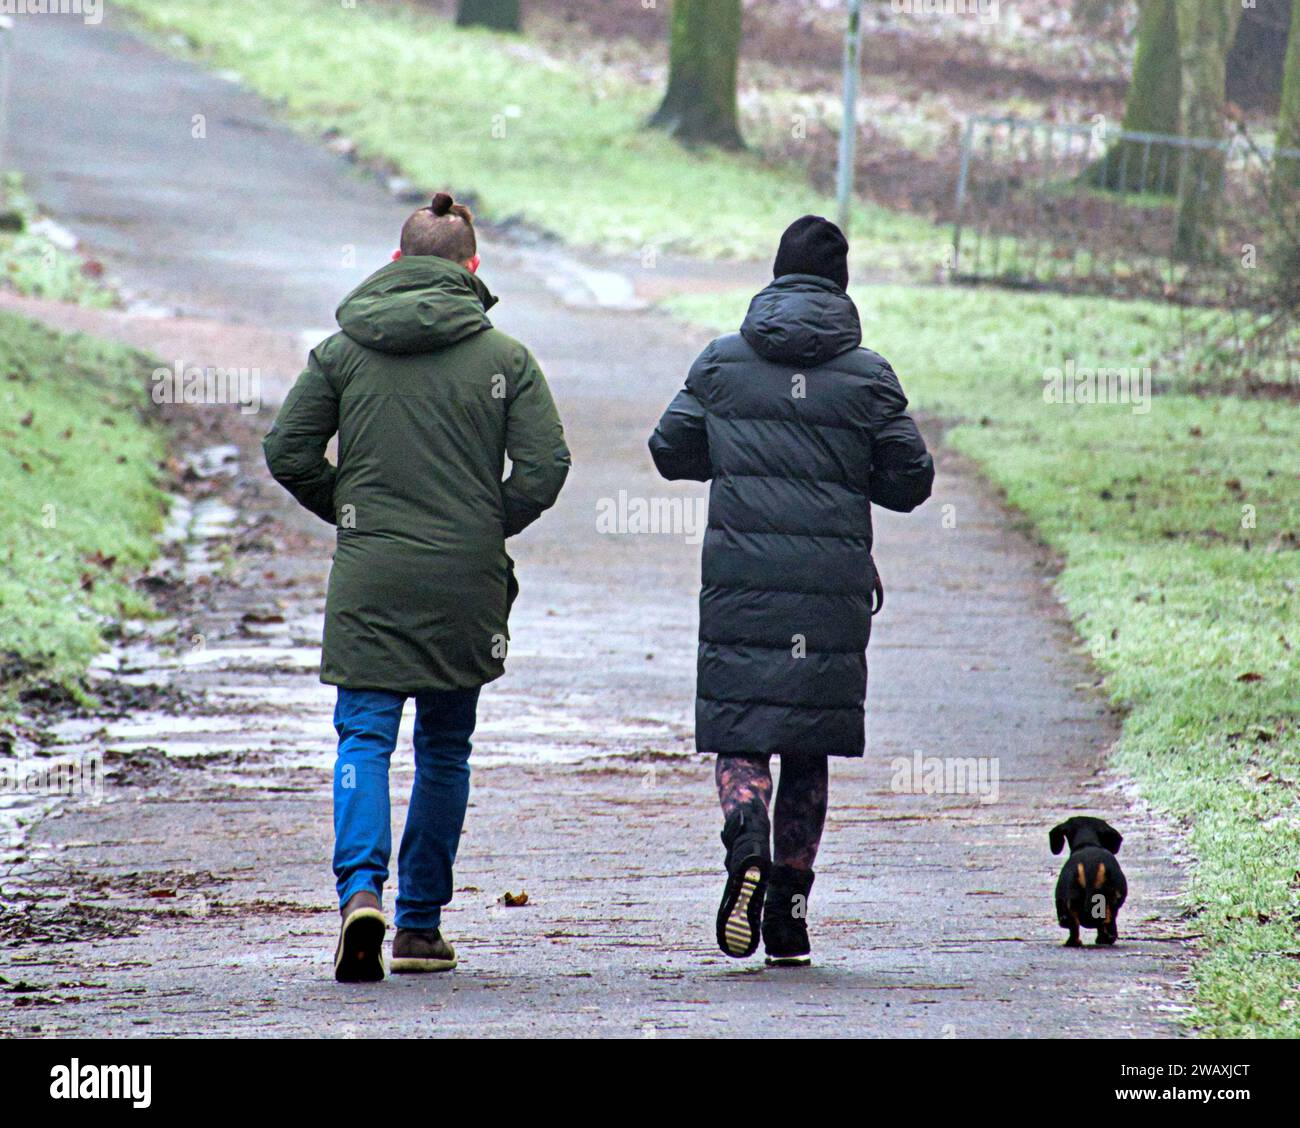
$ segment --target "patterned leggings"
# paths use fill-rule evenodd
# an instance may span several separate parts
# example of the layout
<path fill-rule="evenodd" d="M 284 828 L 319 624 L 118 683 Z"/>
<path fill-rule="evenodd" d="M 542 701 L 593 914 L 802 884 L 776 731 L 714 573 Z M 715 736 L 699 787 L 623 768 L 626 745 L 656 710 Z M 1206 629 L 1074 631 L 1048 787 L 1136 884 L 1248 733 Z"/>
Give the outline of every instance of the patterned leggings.
<path fill-rule="evenodd" d="M 801 755 L 785 757 L 782 761 L 773 817 L 774 861 L 798 869 L 811 870 L 815 861 L 826 817 L 828 797 L 828 760 L 826 756 Z M 766 807 L 771 805 L 773 786 L 769 755 L 754 756 L 720 756 L 716 757 L 715 776 L 724 817 L 753 799 L 760 799 Z"/>

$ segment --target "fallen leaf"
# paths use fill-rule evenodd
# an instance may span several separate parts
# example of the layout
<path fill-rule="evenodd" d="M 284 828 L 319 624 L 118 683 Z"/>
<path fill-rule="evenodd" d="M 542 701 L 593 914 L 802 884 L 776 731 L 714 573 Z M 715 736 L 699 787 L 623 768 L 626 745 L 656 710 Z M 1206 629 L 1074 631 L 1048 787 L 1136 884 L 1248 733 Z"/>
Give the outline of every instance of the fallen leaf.
<path fill-rule="evenodd" d="M 246 623 L 255 624 L 268 624 L 283 623 L 285 620 L 283 615 L 276 612 L 266 612 L 248 611 L 242 617 L 242 621 Z"/>
<path fill-rule="evenodd" d="M 521 907 L 527 905 L 529 900 L 527 892 L 522 890 L 517 895 L 511 892 L 506 891 L 498 903 L 508 907 Z"/>

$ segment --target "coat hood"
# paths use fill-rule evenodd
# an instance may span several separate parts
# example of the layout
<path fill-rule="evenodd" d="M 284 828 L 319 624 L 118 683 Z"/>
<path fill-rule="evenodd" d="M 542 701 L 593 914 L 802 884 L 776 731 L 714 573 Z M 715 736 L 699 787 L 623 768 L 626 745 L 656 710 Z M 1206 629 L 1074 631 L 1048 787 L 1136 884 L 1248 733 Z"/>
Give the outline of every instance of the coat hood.
<path fill-rule="evenodd" d="M 763 358 L 777 363 L 814 367 L 859 346 L 862 338 L 859 316 L 855 304 L 835 282 L 813 275 L 789 274 L 778 278 L 753 298 L 740 331 L 746 342 Z"/>
<path fill-rule="evenodd" d="M 436 350 L 493 327 L 485 312 L 497 302 L 484 283 L 460 264 L 434 256 L 407 256 L 390 263 L 370 276 L 342 300 L 335 317 L 344 333 L 360 345 L 386 353 L 407 354 Z"/>

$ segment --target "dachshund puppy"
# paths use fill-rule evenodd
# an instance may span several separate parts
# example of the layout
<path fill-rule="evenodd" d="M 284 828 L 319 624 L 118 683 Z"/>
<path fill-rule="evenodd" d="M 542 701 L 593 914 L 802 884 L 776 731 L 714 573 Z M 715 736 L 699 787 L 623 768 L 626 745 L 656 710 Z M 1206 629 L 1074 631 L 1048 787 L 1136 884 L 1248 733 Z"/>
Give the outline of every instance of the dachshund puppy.
<path fill-rule="evenodd" d="M 1117 915 L 1126 898 L 1127 884 L 1116 857 L 1123 840 L 1121 834 L 1100 818 L 1075 816 L 1054 827 L 1048 834 L 1052 854 L 1059 854 L 1067 840 L 1070 846 L 1069 856 L 1059 876 L 1055 892 L 1056 909 L 1060 926 L 1070 931 L 1065 947 L 1081 947 L 1079 927 L 1095 929 L 1097 933 L 1095 944 L 1099 946 L 1114 944 L 1118 938 Z"/>

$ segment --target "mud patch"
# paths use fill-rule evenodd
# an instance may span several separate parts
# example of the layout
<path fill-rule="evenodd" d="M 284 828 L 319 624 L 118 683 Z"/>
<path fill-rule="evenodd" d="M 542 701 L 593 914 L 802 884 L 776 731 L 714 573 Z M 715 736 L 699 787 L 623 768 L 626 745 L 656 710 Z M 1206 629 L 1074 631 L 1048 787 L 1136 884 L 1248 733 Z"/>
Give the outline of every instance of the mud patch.
<path fill-rule="evenodd" d="M 98 896 L 118 896 L 164 900 L 178 898 L 183 894 L 210 891 L 224 886 L 227 882 L 208 871 L 159 870 L 106 874 L 94 874 L 71 870 L 69 876 L 77 887 Z"/>
<path fill-rule="evenodd" d="M 316 905 L 280 900 L 270 900 L 262 899 L 247 902 L 233 903 L 213 902 L 210 907 L 211 915 L 221 917 L 317 917 L 323 914 L 334 914 L 337 922 L 337 908 L 332 905 Z"/>
<path fill-rule="evenodd" d="M 191 760 L 178 761 L 170 759 L 162 749 L 153 748 L 136 750 L 107 749 L 104 754 L 104 764 L 115 786 L 148 788 L 157 786 L 174 775 L 183 766 L 202 769 L 203 761 Z"/>
<path fill-rule="evenodd" d="M 0 904 L 0 940 L 16 945 L 75 943 L 135 936 L 139 931 L 139 922 L 136 914 L 123 910 L 71 902 L 52 905 L 30 901 L 14 904 Z"/>

